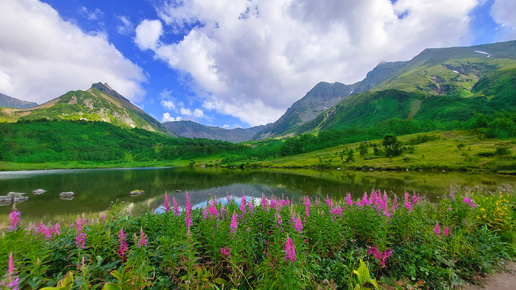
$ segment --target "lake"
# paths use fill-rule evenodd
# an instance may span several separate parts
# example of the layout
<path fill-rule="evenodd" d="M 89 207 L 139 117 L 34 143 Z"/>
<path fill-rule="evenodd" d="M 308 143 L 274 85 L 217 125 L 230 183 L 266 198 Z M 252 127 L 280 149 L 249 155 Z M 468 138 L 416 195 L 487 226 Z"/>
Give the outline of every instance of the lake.
<path fill-rule="evenodd" d="M 0 172 L 0 195 L 5 195 L 9 192 L 25 192 L 29 199 L 16 205 L 24 221 L 55 221 L 77 216 L 83 213 L 89 214 L 106 210 L 111 206 L 111 202 L 118 200 L 126 204 L 135 211 L 158 207 L 162 204 L 165 192 L 176 197 L 179 204 L 184 204 L 186 190 L 193 204 L 205 202 L 210 196 L 224 197 L 228 194 L 238 196 L 244 195 L 260 197 L 263 193 L 268 197 L 272 195 L 288 197 L 292 200 L 300 201 L 302 196 L 337 197 L 345 196 L 348 192 L 357 198 L 374 188 L 396 193 L 401 196 L 405 191 L 423 194 L 434 200 L 439 196 L 449 192 L 451 187 L 469 187 L 476 191 L 476 185 L 481 190 L 495 190 L 501 186 L 509 190 L 516 188 L 516 176 L 481 173 L 439 172 L 339 171 L 335 170 L 320 171 L 312 170 L 240 169 L 205 168 L 124 168 L 118 169 L 39 170 L 34 171 Z M 0 207 L 0 228 L 7 224 L 11 205 Z M 59 194 L 65 191 L 71 191 L 76 194 L 72 200 L 61 200 Z M 132 197 L 128 194 L 137 188 L 146 191 L 143 195 Z M 48 191 L 40 195 L 33 195 L 32 191 L 40 188 Z"/>

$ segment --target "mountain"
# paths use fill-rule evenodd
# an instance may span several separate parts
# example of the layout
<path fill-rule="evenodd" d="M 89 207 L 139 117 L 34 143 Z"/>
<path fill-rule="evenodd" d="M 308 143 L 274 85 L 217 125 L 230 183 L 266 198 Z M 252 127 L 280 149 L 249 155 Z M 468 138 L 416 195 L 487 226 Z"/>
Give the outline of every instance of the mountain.
<path fill-rule="evenodd" d="M 427 49 L 408 62 L 393 64 L 394 69 L 383 75 L 390 75 L 366 92 L 354 93 L 312 120 L 291 130 L 295 134 L 324 130 L 356 128 L 369 128 L 391 119 L 412 120 L 423 122 L 430 120 L 441 122 L 465 122 L 479 113 L 486 115 L 493 115 L 501 111 L 516 112 L 516 41 L 460 48 Z"/>
<path fill-rule="evenodd" d="M 207 126 L 191 121 L 176 121 L 174 122 L 167 122 L 163 124 L 167 129 L 179 136 L 189 138 L 202 138 L 227 141 L 234 143 L 238 143 L 248 141 L 257 133 L 267 127 L 268 125 L 259 126 L 243 129 L 244 128 L 226 129 L 218 127 Z"/>
<path fill-rule="evenodd" d="M 0 114 L 0 120 L 9 121 L 26 121 L 42 119 L 53 120 L 70 120 L 101 121 L 110 123 L 123 128 L 139 128 L 155 132 L 159 132 L 175 136 L 159 122 L 150 116 L 112 89 L 106 84 L 96 83 L 89 89 L 85 91 L 80 90 L 67 92 L 67 93 L 57 98 L 36 107 L 28 109 L 15 109 L 3 110 Z"/>
<path fill-rule="evenodd" d="M 28 109 L 34 107 L 38 105 L 37 103 L 25 101 L 10 97 L 1 93 L 0 94 L 0 107 L 14 108 L 23 109 Z"/>
<path fill-rule="evenodd" d="M 340 83 L 335 83 L 331 84 L 326 82 L 321 82 L 313 88 L 301 99 L 297 101 L 275 122 L 263 130 L 257 133 L 252 139 L 255 140 L 260 140 L 268 138 L 287 135 L 301 125 L 313 119 L 320 114 L 350 95 L 353 90 L 353 85 L 347 85 Z"/>

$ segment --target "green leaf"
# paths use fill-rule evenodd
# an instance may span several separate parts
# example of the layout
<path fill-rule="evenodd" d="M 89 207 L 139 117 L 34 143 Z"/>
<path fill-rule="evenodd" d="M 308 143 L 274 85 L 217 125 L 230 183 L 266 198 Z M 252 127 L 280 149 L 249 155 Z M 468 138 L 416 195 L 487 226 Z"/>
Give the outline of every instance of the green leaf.
<path fill-rule="evenodd" d="M 113 270 L 110 274 L 116 278 L 117 280 L 121 281 L 125 280 L 122 278 L 124 278 L 122 274 L 116 270 Z"/>
<path fill-rule="evenodd" d="M 214 282 L 221 285 L 225 284 L 227 284 L 229 283 L 225 280 L 221 278 L 216 278 L 215 277 Z"/>
<path fill-rule="evenodd" d="M 112 282 L 109 282 L 105 283 L 102 289 L 103 290 L 121 290 L 122 288 L 122 287 Z"/>

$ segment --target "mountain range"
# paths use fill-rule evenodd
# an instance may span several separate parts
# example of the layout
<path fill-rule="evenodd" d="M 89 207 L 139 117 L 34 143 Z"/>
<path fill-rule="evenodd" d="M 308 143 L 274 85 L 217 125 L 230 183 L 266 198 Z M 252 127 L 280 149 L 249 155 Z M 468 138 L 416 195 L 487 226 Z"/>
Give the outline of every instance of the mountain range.
<path fill-rule="evenodd" d="M 357 128 L 370 128 L 390 119 L 409 120 L 432 120 L 442 122 L 454 121 L 459 122 L 465 121 L 479 113 L 491 115 L 501 111 L 516 112 L 516 41 L 505 42 L 466 47 L 426 49 L 409 61 L 383 62 L 370 71 L 362 81 L 352 84 L 320 82 L 295 103 L 275 123 L 244 129 L 226 129 L 202 125 L 191 121 L 177 121 L 162 124 L 105 84 L 95 83 L 87 90 L 72 91 L 41 105 L 22 101 L 0 94 L 0 122 L 28 121 L 37 119 L 103 121 L 125 128 L 139 128 L 172 136 L 221 140 L 237 143 L 252 140 L 262 140 L 270 138 L 281 138 L 304 133 L 316 133 L 322 130 Z"/>

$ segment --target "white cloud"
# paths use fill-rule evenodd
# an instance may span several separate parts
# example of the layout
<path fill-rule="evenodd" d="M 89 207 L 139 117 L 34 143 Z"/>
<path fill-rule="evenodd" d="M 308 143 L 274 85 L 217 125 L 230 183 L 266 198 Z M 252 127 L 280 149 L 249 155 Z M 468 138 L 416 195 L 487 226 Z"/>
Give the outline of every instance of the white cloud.
<path fill-rule="evenodd" d="M 72 23 L 62 20 L 57 12 L 50 5 L 34 0 L 1 0 L 0 8 L 0 91 L 14 97 L 30 101 L 41 103 L 61 95 L 70 90 L 86 89 L 96 82 L 107 82 L 114 89 L 132 101 L 141 101 L 145 93 L 140 84 L 146 80 L 141 68 L 127 59 L 107 40 L 107 36 L 101 33 L 92 34 L 84 32 Z"/>
<path fill-rule="evenodd" d="M 134 32 L 134 26 L 132 22 L 130 21 L 128 17 L 124 16 L 118 16 L 119 21 L 120 19 L 121 25 L 117 26 L 117 32 L 123 35 L 129 35 Z"/>
<path fill-rule="evenodd" d="M 496 23 L 500 24 L 502 28 L 505 32 L 504 36 L 502 40 L 511 40 L 516 38 L 516 19 L 515 15 L 516 7 L 516 2 L 513 0 L 496 0 L 491 7 L 490 13 L 493 19 Z"/>
<path fill-rule="evenodd" d="M 201 110 L 197 108 L 192 112 L 192 115 L 196 118 L 207 118 L 207 117 L 202 110 Z"/>
<path fill-rule="evenodd" d="M 163 114 L 162 122 L 168 122 L 181 121 L 182 119 L 182 117 L 180 116 L 178 116 L 175 118 L 170 115 L 171 114 L 167 112 Z"/>
<path fill-rule="evenodd" d="M 185 116 L 192 116 L 192 111 L 190 109 L 184 108 L 180 108 L 180 113 Z"/>
<path fill-rule="evenodd" d="M 176 110 L 176 106 L 173 101 L 167 100 L 163 100 L 165 99 L 161 100 L 160 104 L 164 107 L 169 110 L 174 110 L 174 111 Z"/>
<path fill-rule="evenodd" d="M 159 39 L 160 35 L 163 33 L 163 29 L 162 24 L 160 20 L 143 20 L 136 28 L 136 36 L 134 40 L 135 42 L 141 50 L 152 49 L 156 49 Z"/>
<path fill-rule="evenodd" d="M 97 7 L 94 11 L 90 11 L 85 7 L 84 6 L 81 8 L 81 12 L 85 18 L 86 17 L 89 20 L 98 20 L 98 19 L 103 17 L 104 13 L 99 9 Z"/>
<path fill-rule="evenodd" d="M 319 81 L 352 83 L 361 80 L 379 61 L 407 60 L 428 47 L 467 45 L 474 40 L 469 28 L 470 20 L 469 14 L 481 0 L 433 0 L 397 0 L 394 5 L 390 0 L 330 0 L 324 1 L 302 0 L 265 0 L 259 1 L 237 0 L 164 0 L 164 4 L 157 8 L 159 17 L 166 25 L 163 29 L 168 33 L 187 32 L 183 39 L 176 43 L 160 43 L 156 36 L 145 47 L 153 49 L 156 57 L 163 60 L 172 68 L 186 75 L 191 89 L 204 100 L 204 108 L 235 116 L 252 125 L 264 124 L 276 120 L 292 103 L 300 98 Z"/>

